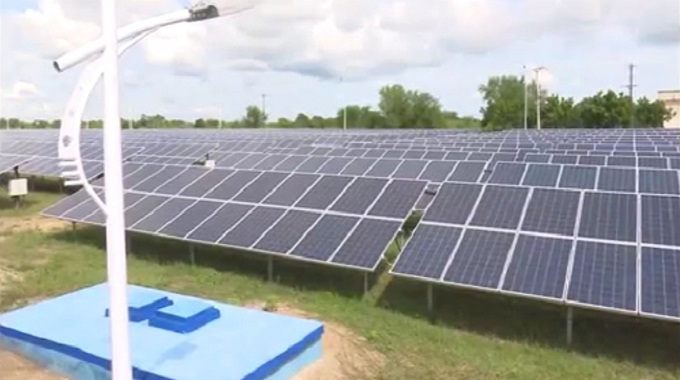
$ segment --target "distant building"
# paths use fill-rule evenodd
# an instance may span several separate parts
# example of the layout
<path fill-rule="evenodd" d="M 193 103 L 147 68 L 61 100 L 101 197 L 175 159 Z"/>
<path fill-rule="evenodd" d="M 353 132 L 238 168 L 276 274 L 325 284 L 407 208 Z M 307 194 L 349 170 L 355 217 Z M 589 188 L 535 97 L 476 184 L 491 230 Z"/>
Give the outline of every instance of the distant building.
<path fill-rule="evenodd" d="M 673 118 L 668 121 L 664 123 L 664 128 L 680 128 L 680 90 L 662 90 L 658 92 L 658 99 L 665 103 L 667 107 L 671 109 L 674 113 Z"/>

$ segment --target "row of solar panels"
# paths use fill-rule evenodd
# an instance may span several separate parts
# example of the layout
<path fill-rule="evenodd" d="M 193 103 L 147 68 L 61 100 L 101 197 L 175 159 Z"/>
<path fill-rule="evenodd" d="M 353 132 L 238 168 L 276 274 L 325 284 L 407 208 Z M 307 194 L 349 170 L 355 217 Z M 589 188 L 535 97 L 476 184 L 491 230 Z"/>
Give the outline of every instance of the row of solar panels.
<path fill-rule="evenodd" d="M 427 184 L 423 181 L 399 180 L 311 174 L 270 172 L 243 170 L 207 170 L 203 168 L 166 165 L 127 163 L 124 167 L 124 188 L 133 192 L 150 193 L 178 197 L 198 198 L 219 201 L 229 201 L 323 211 L 340 214 L 363 215 L 379 218 L 406 219 Z M 103 185 L 105 177 L 94 182 L 95 187 Z"/>
<path fill-rule="evenodd" d="M 497 292 L 586 307 L 671 320 L 680 320 L 680 249 L 622 244 L 581 239 L 567 239 L 536 235 L 421 223 L 393 267 L 392 273 L 399 276 L 492 292 Z"/>
<path fill-rule="evenodd" d="M 401 227 L 403 220 L 387 219 L 364 215 L 341 214 L 275 205 L 213 200 L 187 197 L 174 197 L 145 193 L 127 192 L 125 196 L 125 217 L 127 230 L 206 244 L 245 249 L 307 261 L 313 261 L 370 271 L 374 270 Z M 81 191 L 65 199 L 44 211 L 45 215 L 87 224 L 104 225 L 104 216 L 87 194 Z"/>
<path fill-rule="evenodd" d="M 680 197 L 637 194 L 627 194 L 454 183 L 442 185 L 392 270 L 393 274 L 429 281 L 493 291 L 507 292 L 557 301 L 674 319 L 680 319 L 680 236 L 677 230 L 680 220 Z"/>

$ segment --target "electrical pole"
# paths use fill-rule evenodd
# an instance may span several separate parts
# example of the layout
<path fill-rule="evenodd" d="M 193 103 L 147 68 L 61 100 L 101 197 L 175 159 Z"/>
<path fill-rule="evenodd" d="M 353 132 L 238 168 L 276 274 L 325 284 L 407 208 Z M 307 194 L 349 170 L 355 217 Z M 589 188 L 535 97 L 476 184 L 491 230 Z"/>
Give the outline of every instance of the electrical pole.
<path fill-rule="evenodd" d="M 533 69 L 535 75 L 536 97 L 536 101 L 537 123 L 537 130 L 541 129 L 541 115 L 540 111 L 541 105 L 541 88 L 539 80 L 539 76 L 541 71 L 547 69 L 543 66 L 541 66 Z"/>
<path fill-rule="evenodd" d="M 261 94 L 262 98 L 262 114 L 264 127 L 266 127 L 266 100 L 267 94 L 265 93 L 263 93 Z"/>
<path fill-rule="evenodd" d="M 343 104 L 343 131 L 346 131 L 347 127 L 347 105 L 345 104 Z M 341 83 L 344 83 L 344 81 L 342 77 L 339 78 Z M 346 103 L 344 99 L 344 95 L 343 98 L 343 103 Z"/>
<path fill-rule="evenodd" d="M 630 117 L 630 123 L 629 128 L 633 128 L 635 124 L 634 122 L 635 118 L 634 112 L 635 112 L 633 88 L 637 86 L 634 81 L 634 70 L 636 65 L 632 63 L 628 65 L 629 77 L 628 85 L 627 85 L 630 105 L 631 114 Z"/>
<path fill-rule="evenodd" d="M 523 65 L 523 71 L 524 93 L 524 120 L 523 118 L 524 126 L 524 130 L 528 130 L 528 94 L 527 73 L 527 69 L 526 65 Z"/>

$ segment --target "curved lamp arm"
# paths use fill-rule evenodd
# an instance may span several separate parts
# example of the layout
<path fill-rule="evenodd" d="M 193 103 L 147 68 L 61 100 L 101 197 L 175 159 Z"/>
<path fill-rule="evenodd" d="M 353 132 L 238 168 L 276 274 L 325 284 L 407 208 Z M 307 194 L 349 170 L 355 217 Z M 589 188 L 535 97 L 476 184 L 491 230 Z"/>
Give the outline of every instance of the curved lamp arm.
<path fill-rule="evenodd" d="M 62 118 L 59 136 L 59 145 L 58 149 L 60 161 L 59 166 L 65 169 L 61 176 L 66 179 L 64 186 L 82 186 L 85 190 L 94 200 L 102 211 L 106 214 L 106 205 L 90 185 L 82 163 L 80 148 L 80 133 L 83 113 L 90 95 L 103 73 L 104 69 L 103 58 L 99 57 L 98 59 L 87 65 L 80 77 L 75 90 L 70 98 L 65 112 Z M 123 54 L 130 48 L 155 31 L 157 28 L 142 33 L 127 41 L 119 47 L 119 56 Z"/>
<path fill-rule="evenodd" d="M 126 26 L 122 27 L 118 30 L 118 41 L 124 41 L 145 32 L 155 30 L 161 27 L 184 22 L 194 22 L 239 13 L 253 8 L 249 6 L 237 7 L 218 7 L 214 5 L 204 4 L 200 4 L 191 8 L 180 11 L 178 11 L 136 22 Z M 62 72 L 97 55 L 102 53 L 104 49 L 104 42 L 103 38 L 99 38 L 65 54 L 53 61 L 53 66 L 58 72 Z"/>

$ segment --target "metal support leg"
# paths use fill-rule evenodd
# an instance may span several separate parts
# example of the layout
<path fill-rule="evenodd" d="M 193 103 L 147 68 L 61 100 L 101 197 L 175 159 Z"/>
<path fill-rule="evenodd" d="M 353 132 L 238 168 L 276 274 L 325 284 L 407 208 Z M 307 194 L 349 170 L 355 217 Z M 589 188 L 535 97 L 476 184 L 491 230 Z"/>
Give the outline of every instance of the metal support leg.
<path fill-rule="evenodd" d="M 274 278 L 274 272 L 273 274 L 274 269 L 273 256 L 268 256 L 267 269 L 267 277 L 269 282 L 273 282 Z"/>
<path fill-rule="evenodd" d="M 567 333 L 566 331 L 567 346 L 571 346 L 572 342 L 573 332 L 573 308 L 568 306 L 567 311 Z"/>
<path fill-rule="evenodd" d="M 195 265 L 195 246 L 193 243 L 189 243 L 189 253 L 190 263 L 193 268 Z"/>
<path fill-rule="evenodd" d="M 427 299 L 428 315 L 431 321 L 434 321 L 434 301 L 433 286 L 430 282 L 427 285 Z"/>
<path fill-rule="evenodd" d="M 77 223 L 76 222 L 72 222 L 72 230 L 75 231 L 76 231 L 76 227 Z"/>
<path fill-rule="evenodd" d="M 363 286 L 364 296 L 366 296 L 368 295 L 370 290 L 369 279 L 369 274 L 368 272 L 364 272 L 363 277 Z"/>
<path fill-rule="evenodd" d="M 125 233 L 126 245 L 126 254 L 128 255 L 133 252 L 132 238 L 132 234 L 131 232 L 127 232 Z"/>

